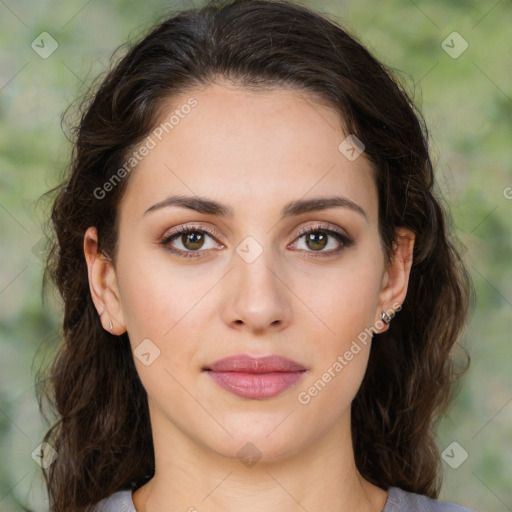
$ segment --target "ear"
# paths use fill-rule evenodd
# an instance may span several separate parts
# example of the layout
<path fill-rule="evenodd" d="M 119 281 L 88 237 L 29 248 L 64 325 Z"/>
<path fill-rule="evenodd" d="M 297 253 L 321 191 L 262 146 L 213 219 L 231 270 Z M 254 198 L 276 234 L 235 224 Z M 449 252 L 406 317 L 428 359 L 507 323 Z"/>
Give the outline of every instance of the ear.
<path fill-rule="evenodd" d="M 399 310 L 405 299 L 408 287 L 409 278 L 413 260 L 413 252 L 415 237 L 414 233 L 409 229 L 402 227 L 398 227 L 395 231 L 397 241 L 395 247 L 395 251 L 392 256 L 391 261 L 384 273 L 377 314 L 376 325 L 384 325 L 380 332 L 386 331 L 389 327 L 381 318 L 382 313 L 385 312 L 392 318 L 397 310 Z"/>
<path fill-rule="evenodd" d="M 126 330 L 120 299 L 116 274 L 111 261 L 102 254 L 98 252 L 98 246 L 97 231 L 95 227 L 89 227 L 84 236 L 84 252 L 88 268 L 88 275 L 90 291 L 92 299 L 100 317 L 103 327 L 107 332 L 117 335 L 123 334 Z M 110 329 L 110 322 L 112 322 L 112 329 Z"/>

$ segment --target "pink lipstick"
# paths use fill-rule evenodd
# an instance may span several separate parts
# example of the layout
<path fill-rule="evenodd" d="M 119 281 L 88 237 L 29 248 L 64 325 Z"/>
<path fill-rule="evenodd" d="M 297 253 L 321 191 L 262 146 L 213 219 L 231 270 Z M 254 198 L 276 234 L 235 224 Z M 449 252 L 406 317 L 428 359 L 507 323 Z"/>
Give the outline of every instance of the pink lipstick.
<path fill-rule="evenodd" d="M 220 387 L 238 396 L 249 399 L 258 400 L 273 397 L 280 394 L 297 383 L 307 371 L 302 365 L 290 359 L 279 356 L 271 356 L 256 358 L 241 354 L 224 358 L 203 369 Z"/>

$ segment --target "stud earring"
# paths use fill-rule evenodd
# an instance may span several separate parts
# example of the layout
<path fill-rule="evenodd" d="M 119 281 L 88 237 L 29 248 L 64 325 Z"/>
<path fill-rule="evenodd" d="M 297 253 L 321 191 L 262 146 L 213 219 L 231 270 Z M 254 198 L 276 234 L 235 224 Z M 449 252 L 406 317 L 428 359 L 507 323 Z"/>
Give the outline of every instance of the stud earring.
<path fill-rule="evenodd" d="M 109 324 L 108 329 L 111 330 L 113 329 L 113 324 L 111 320 L 109 320 Z"/>
<path fill-rule="evenodd" d="M 388 325 L 389 325 L 391 321 L 391 317 L 385 312 L 382 312 L 381 319 Z"/>

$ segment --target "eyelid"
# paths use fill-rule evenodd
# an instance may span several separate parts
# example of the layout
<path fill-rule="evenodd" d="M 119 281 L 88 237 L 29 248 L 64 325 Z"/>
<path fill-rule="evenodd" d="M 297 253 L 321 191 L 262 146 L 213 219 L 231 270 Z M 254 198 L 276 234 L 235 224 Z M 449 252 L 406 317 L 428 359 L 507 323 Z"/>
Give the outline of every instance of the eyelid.
<path fill-rule="evenodd" d="M 161 237 L 164 240 L 168 239 L 175 235 L 194 230 L 207 232 L 206 233 L 218 239 L 222 238 L 222 234 L 214 227 L 197 225 L 193 224 L 189 225 L 188 224 L 177 227 L 166 233 Z M 344 230 L 333 224 L 323 221 L 318 221 L 313 225 L 302 226 L 297 232 L 293 240 L 294 241 L 302 235 L 314 230 L 331 230 L 349 239 L 350 239 L 349 235 Z"/>
<path fill-rule="evenodd" d="M 322 221 L 317 221 L 317 223 L 313 225 L 303 226 L 305 227 L 300 228 L 296 235 L 295 239 L 296 239 L 303 235 L 312 231 L 321 230 L 328 231 L 326 232 L 332 231 L 349 240 L 350 238 L 348 234 L 341 228 L 335 225 L 328 222 Z"/>
<path fill-rule="evenodd" d="M 170 231 L 165 233 L 162 238 L 164 241 L 172 237 L 172 236 L 180 234 L 184 232 L 192 231 L 196 231 L 205 232 L 209 235 L 217 239 L 222 238 L 222 235 L 216 228 L 208 226 L 209 227 L 198 225 L 183 225 Z"/>
<path fill-rule="evenodd" d="M 322 231 L 326 232 L 328 237 L 336 239 L 340 247 L 326 251 L 310 251 L 298 249 L 297 254 L 299 257 L 316 258 L 326 258 L 338 256 L 343 251 L 349 247 L 354 243 L 353 239 L 346 234 L 345 230 L 328 222 L 322 221 L 317 221 L 315 225 L 304 226 L 296 233 L 295 237 L 286 247 L 294 246 L 305 235 L 317 231 Z M 182 225 L 165 234 L 158 243 L 163 246 L 165 250 L 180 258 L 192 261 L 196 258 L 203 258 L 208 257 L 212 248 L 203 250 L 199 249 L 195 251 L 189 250 L 177 249 L 170 244 L 183 233 L 195 232 L 202 232 L 214 239 L 218 244 L 223 245 L 217 238 L 221 238 L 215 228 L 196 225 Z M 219 247 L 214 248 L 219 250 Z"/>

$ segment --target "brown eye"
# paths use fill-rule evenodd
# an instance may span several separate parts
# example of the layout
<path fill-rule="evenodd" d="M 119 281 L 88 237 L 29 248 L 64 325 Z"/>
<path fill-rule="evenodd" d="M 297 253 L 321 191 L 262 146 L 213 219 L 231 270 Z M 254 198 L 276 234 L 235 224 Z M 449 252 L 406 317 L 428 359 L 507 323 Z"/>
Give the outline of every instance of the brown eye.
<path fill-rule="evenodd" d="M 317 231 L 309 233 L 305 237 L 306 245 L 311 249 L 315 251 L 324 249 L 327 245 L 328 241 L 328 235 L 321 231 Z"/>
<path fill-rule="evenodd" d="M 303 229 L 299 233 L 296 240 L 293 244 L 294 248 L 303 250 L 308 253 L 318 253 L 319 256 L 326 256 L 335 254 L 347 247 L 352 245 L 353 241 L 344 234 L 335 230 L 324 227 L 320 225 Z"/>
<path fill-rule="evenodd" d="M 160 243 L 170 252 L 185 257 L 195 257 L 202 256 L 207 249 L 219 248 L 222 244 L 219 244 L 214 237 L 214 235 L 205 229 L 185 226 L 179 229 L 172 234 L 164 238 Z M 212 240 L 208 243 L 208 239 Z"/>
<path fill-rule="evenodd" d="M 204 234 L 198 231 L 190 231 L 192 232 L 185 233 L 181 235 L 181 241 L 184 247 L 189 250 L 197 250 L 201 248 L 204 244 Z"/>

